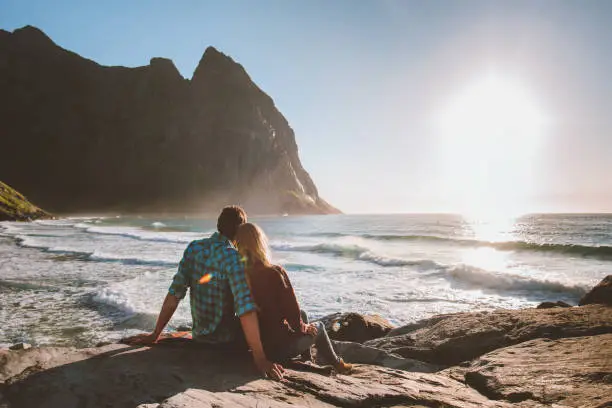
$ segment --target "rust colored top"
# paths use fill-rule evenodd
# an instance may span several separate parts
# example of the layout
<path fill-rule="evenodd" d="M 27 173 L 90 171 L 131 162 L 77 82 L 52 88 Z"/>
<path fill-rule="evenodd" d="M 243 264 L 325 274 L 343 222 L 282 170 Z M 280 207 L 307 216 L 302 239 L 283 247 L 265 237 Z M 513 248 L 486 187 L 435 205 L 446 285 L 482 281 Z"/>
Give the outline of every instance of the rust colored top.
<path fill-rule="evenodd" d="M 251 291 L 258 308 L 258 318 L 263 346 L 267 354 L 284 347 L 294 338 L 305 334 L 305 325 L 301 318 L 299 305 L 293 288 L 286 272 L 281 266 L 274 266 L 267 267 L 259 263 L 247 269 Z"/>

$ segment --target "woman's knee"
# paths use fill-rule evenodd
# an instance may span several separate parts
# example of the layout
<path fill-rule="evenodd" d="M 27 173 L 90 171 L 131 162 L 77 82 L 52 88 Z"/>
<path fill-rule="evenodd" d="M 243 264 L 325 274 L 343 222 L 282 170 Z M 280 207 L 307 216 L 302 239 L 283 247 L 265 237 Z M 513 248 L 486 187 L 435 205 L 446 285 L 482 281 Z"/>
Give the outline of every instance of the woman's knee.
<path fill-rule="evenodd" d="M 320 321 L 316 321 L 318 322 L 311 323 L 316 327 L 317 331 L 317 337 L 322 337 L 326 335 L 326 329 L 324 323 Z"/>

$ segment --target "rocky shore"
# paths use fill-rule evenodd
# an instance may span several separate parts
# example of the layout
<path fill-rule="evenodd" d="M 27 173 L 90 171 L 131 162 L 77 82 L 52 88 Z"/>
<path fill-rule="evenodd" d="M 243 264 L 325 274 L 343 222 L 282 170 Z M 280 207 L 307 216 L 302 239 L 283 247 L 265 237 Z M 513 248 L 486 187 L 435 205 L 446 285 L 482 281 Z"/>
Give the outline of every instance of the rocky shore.
<path fill-rule="evenodd" d="M 247 355 L 225 355 L 198 347 L 180 346 L 135 347 L 119 344 L 111 344 L 85 349 L 47 347 L 0 351 L 0 407 L 129 407 L 152 408 L 241 407 L 402 407 L 406 406 L 429 407 L 612 407 L 612 277 L 609 276 L 575 307 L 555 307 L 441 315 L 395 329 L 382 318 L 355 314 L 333 315 L 324 319 L 335 341 L 335 345 L 346 360 L 357 364 L 351 376 L 316 373 L 305 369 L 288 368 L 283 382 L 263 380 L 254 369 Z"/>

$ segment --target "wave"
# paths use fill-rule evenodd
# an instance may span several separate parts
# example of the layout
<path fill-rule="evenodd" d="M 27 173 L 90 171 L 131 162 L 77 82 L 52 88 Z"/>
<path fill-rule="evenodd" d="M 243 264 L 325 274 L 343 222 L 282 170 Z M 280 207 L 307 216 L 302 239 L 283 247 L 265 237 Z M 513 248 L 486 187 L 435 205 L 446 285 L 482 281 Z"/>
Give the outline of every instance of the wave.
<path fill-rule="evenodd" d="M 116 262 L 128 265 L 139 265 L 152 266 L 171 267 L 175 267 L 178 265 L 178 261 L 163 260 L 157 259 L 146 259 L 134 257 L 128 257 L 119 255 L 107 254 L 99 254 L 95 252 L 89 255 L 89 259 L 93 261 L 104 262 Z"/>
<path fill-rule="evenodd" d="M 460 265 L 447 268 L 441 273 L 446 277 L 461 287 L 472 289 L 484 289 L 507 292 L 517 291 L 526 292 L 541 292 L 561 294 L 566 294 L 577 299 L 581 297 L 587 292 L 588 288 L 580 285 L 573 285 L 547 280 L 542 280 L 511 274 L 506 274 L 490 272 L 482 269 L 466 265 Z"/>
<path fill-rule="evenodd" d="M 151 227 L 156 228 L 162 228 L 167 227 L 165 226 L 167 225 L 162 222 L 156 222 L 158 221 L 151 223 Z"/>
<path fill-rule="evenodd" d="M 174 261 L 165 259 L 148 259 L 112 254 L 106 254 L 95 251 L 79 250 L 76 248 L 70 248 L 50 245 L 46 243 L 39 242 L 27 235 L 19 235 L 14 237 L 19 246 L 39 249 L 45 252 L 63 254 L 72 256 L 75 260 L 105 262 L 114 262 L 129 265 L 159 266 L 162 267 L 174 267 L 178 265 L 178 261 Z"/>
<path fill-rule="evenodd" d="M 101 289 L 94 293 L 91 299 L 93 302 L 100 303 L 105 305 L 110 306 L 123 312 L 127 314 L 133 314 L 137 312 L 136 308 L 134 306 L 124 294 L 120 292 L 107 287 Z"/>
<path fill-rule="evenodd" d="M 429 235 L 386 235 L 364 234 L 355 235 L 338 233 L 319 233 L 318 236 L 329 237 L 354 237 L 384 241 L 423 241 L 447 243 L 453 245 L 473 247 L 488 247 L 505 251 L 522 251 L 552 253 L 574 256 L 589 257 L 604 259 L 612 259 L 612 246 L 601 245 L 599 246 L 593 246 L 577 244 L 541 243 L 522 241 L 483 241 L 472 239 L 444 237 Z"/>
<path fill-rule="evenodd" d="M 409 260 L 401 258 L 397 258 L 382 256 L 374 253 L 368 249 L 357 245 L 325 244 L 304 245 L 286 244 L 273 244 L 272 248 L 279 251 L 286 251 L 307 252 L 329 254 L 346 258 L 357 260 L 367 261 L 383 267 L 390 267 L 413 266 L 425 269 L 433 269 L 440 268 L 441 265 L 431 260 Z"/>
<path fill-rule="evenodd" d="M 107 227 L 93 226 L 89 224 L 75 224 L 74 227 L 83 230 L 88 233 L 94 234 L 118 236 L 133 239 L 144 241 L 168 243 L 187 244 L 194 240 L 199 239 L 209 234 L 209 232 L 195 233 L 176 233 L 149 231 L 131 227 Z M 160 225 L 156 228 L 162 228 Z"/>

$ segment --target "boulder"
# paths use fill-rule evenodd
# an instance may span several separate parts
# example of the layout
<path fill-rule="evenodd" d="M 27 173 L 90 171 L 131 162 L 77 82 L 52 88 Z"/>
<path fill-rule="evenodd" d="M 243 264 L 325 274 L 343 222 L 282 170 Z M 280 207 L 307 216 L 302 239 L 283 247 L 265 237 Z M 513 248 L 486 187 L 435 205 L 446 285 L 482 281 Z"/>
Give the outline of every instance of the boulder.
<path fill-rule="evenodd" d="M 383 350 L 353 342 L 349 342 L 333 341 L 333 345 L 336 352 L 346 362 L 351 363 L 368 364 L 414 372 L 427 372 L 431 373 L 439 371 L 441 367 L 431 364 L 393 354 Z"/>
<path fill-rule="evenodd" d="M 591 304 L 601 304 L 605 305 L 612 306 L 612 275 L 608 275 L 597 285 L 582 298 L 579 303 L 580 306 Z"/>
<path fill-rule="evenodd" d="M 28 349 L 32 347 L 30 344 L 26 343 L 17 343 L 12 345 L 8 348 L 11 350 L 24 350 Z"/>
<path fill-rule="evenodd" d="M 475 358 L 493 350 L 537 338 L 547 338 L 554 339 L 612 333 L 612 308 L 600 305 L 590 305 L 582 307 L 541 309 L 499 310 L 488 312 L 479 312 L 451 314 L 421 322 L 416 329 L 397 336 L 387 336 L 376 340 L 366 341 L 366 345 L 384 350 L 405 357 L 440 365 L 449 366 Z"/>
<path fill-rule="evenodd" d="M 539 309 L 544 309 L 560 307 L 564 308 L 571 307 L 573 306 L 563 301 L 558 301 L 556 302 L 543 302 L 539 304 L 536 308 Z"/>
<path fill-rule="evenodd" d="M 510 407 L 508 403 L 491 400 L 447 375 L 400 371 L 378 366 L 357 365 L 352 375 L 326 376 L 309 372 L 287 370 L 283 382 L 265 380 L 256 372 L 248 355 L 224 354 L 200 348 L 154 347 L 136 347 L 115 344 L 107 346 L 87 349 L 59 348 L 34 348 L 29 350 L 9 351 L 0 355 L 0 381 L 4 383 L 2 394 L 12 407 L 130 407 L 153 408 L 240 407 L 280 407 L 297 406 L 320 407 L 430 406 L 451 407 Z"/>
<path fill-rule="evenodd" d="M 546 404 L 561 404 L 574 407 L 612 407 L 612 333 L 603 335 L 579 337 L 556 340 L 546 339 L 536 339 L 493 351 L 473 361 L 466 367 L 451 368 L 446 373 L 470 386 L 489 398 L 511 402 L 531 401 Z"/>
<path fill-rule="evenodd" d="M 335 313 L 318 319 L 324 323 L 329 336 L 333 340 L 356 342 L 362 342 L 382 337 L 395 327 L 389 321 L 378 315 L 363 315 L 351 312 L 349 313 Z"/>

